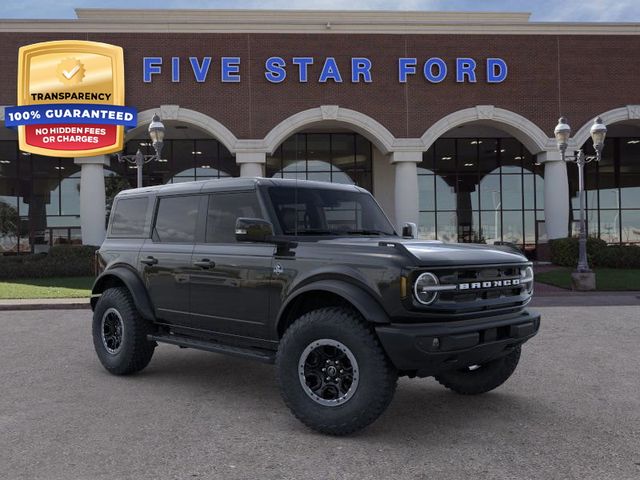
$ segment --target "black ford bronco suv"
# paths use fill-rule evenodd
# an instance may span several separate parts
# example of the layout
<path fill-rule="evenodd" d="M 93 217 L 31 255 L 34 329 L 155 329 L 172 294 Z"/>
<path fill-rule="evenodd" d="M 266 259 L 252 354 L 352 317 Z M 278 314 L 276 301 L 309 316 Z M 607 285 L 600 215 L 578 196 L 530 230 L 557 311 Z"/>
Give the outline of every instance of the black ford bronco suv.
<path fill-rule="evenodd" d="M 538 333 L 539 315 L 525 309 L 533 290 L 533 270 L 526 258 L 516 252 L 479 245 L 463 245 L 414 240 L 410 223 L 400 237 L 370 193 L 355 186 L 303 181 L 256 178 L 233 178 L 166 185 L 125 191 L 116 196 L 106 239 L 97 254 L 100 273 L 92 290 L 93 340 L 100 361 L 109 372 L 121 376 L 145 369 L 158 342 L 233 355 L 276 364 L 277 377 L 284 401 L 297 418 L 313 429 L 335 435 L 349 434 L 366 426 L 383 413 L 393 397 L 398 376 L 421 377 L 434 376 L 442 385 L 461 394 L 481 394 L 500 386 L 516 370 L 523 343 Z"/>

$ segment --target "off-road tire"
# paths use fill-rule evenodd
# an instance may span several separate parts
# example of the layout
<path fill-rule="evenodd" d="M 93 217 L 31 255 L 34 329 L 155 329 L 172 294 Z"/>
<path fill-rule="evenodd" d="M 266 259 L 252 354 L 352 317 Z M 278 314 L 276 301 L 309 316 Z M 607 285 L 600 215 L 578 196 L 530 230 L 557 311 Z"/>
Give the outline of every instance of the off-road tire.
<path fill-rule="evenodd" d="M 319 432 L 332 435 L 345 435 L 361 430 L 373 422 L 385 411 L 392 399 L 396 388 L 398 373 L 387 358 L 372 329 L 357 312 L 347 308 L 337 307 L 328 307 L 308 312 L 296 320 L 286 331 L 281 341 L 276 359 L 277 379 L 285 403 L 292 412 L 302 423 Z M 327 339 L 339 342 L 348 348 L 357 361 L 359 373 L 358 385 L 351 397 L 342 404 L 329 406 L 322 405 L 313 400 L 305 391 L 300 378 L 299 363 L 306 348 L 319 339 Z"/>
<path fill-rule="evenodd" d="M 147 334 L 151 332 L 151 324 L 139 314 L 128 290 L 122 287 L 108 289 L 102 294 L 97 303 L 94 311 L 92 329 L 94 346 L 99 359 L 106 370 L 115 375 L 126 375 L 138 372 L 145 368 L 151 360 L 156 344 L 155 342 L 147 340 Z M 102 336 L 102 323 L 103 315 L 110 309 L 115 310 L 120 316 L 124 325 L 120 349 L 115 353 L 110 353 L 104 344 Z"/>
<path fill-rule="evenodd" d="M 475 370 L 464 369 L 445 372 L 435 376 L 435 379 L 443 386 L 459 394 L 466 395 L 475 395 L 488 392 L 502 385 L 514 372 L 518 364 L 521 353 L 521 347 L 517 346 L 512 352 L 505 356 L 491 361 L 481 365 Z"/>

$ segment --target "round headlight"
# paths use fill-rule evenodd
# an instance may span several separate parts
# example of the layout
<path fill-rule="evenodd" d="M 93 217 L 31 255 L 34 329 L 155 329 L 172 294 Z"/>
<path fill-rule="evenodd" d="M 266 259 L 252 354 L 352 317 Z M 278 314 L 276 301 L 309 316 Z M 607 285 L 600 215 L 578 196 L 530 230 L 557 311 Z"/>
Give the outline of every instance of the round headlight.
<path fill-rule="evenodd" d="M 418 302 L 424 305 L 428 305 L 434 302 L 438 295 L 438 290 L 432 287 L 437 287 L 439 283 L 437 276 L 432 273 L 428 272 L 426 273 L 422 273 L 417 279 L 414 284 L 414 296 Z"/>
<path fill-rule="evenodd" d="M 534 284 L 534 274 L 533 269 L 530 265 L 521 270 L 521 284 L 524 285 L 528 293 L 532 293 Z"/>

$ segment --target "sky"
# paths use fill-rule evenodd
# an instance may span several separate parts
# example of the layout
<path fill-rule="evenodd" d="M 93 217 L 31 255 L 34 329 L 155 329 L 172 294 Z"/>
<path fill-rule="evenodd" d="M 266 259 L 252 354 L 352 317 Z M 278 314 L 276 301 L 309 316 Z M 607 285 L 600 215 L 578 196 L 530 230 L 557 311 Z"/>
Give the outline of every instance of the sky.
<path fill-rule="evenodd" d="M 75 18 L 74 8 L 234 8 L 257 9 L 297 9 L 406 10 L 439 11 L 502 11 L 531 12 L 531 21 L 596 22 L 640 22 L 640 0 L 450 0 L 348 0 L 260 0 L 101 0 L 20 0 L 16 1 L 5 1 L 0 12 L 0 18 L 50 19 Z"/>

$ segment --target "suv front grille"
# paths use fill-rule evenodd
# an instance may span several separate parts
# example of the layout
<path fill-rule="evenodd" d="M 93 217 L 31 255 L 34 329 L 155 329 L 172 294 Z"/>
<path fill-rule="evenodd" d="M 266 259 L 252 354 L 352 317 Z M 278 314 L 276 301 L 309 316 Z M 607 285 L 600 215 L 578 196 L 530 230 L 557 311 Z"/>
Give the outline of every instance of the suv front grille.
<path fill-rule="evenodd" d="M 441 286 L 451 286 L 451 290 L 441 290 L 437 299 L 429 309 L 429 313 L 436 313 L 458 317 L 465 314 L 493 314 L 497 311 L 510 310 L 519 310 L 529 302 L 531 294 L 524 284 L 508 285 L 509 281 L 516 279 L 520 280 L 522 272 L 528 265 L 524 264 L 515 264 L 517 265 L 468 267 L 436 269 L 438 268 L 428 269 L 437 276 Z"/>

